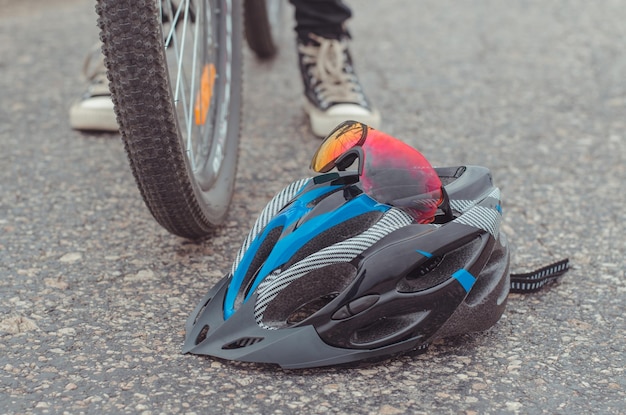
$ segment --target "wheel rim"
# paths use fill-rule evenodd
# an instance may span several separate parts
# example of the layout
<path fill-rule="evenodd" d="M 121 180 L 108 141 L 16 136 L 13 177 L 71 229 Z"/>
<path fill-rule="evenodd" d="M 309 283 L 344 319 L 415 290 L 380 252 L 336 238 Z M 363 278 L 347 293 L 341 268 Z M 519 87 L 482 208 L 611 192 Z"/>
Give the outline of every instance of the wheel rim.
<path fill-rule="evenodd" d="M 227 135 L 228 110 L 231 97 L 232 68 L 230 64 L 232 53 L 232 18 L 230 0 L 221 1 L 217 0 L 206 1 L 182 0 L 159 0 L 163 35 L 172 96 L 177 116 L 179 135 L 182 140 L 190 172 L 203 197 L 208 200 L 208 193 L 213 187 L 220 173 L 224 160 Z"/>

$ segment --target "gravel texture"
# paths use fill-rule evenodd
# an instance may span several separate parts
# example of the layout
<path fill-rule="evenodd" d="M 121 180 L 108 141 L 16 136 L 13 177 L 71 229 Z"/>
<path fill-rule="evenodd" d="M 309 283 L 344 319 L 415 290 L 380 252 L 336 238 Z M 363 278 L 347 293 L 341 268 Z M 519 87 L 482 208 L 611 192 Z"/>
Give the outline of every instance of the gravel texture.
<path fill-rule="evenodd" d="M 180 354 L 185 320 L 197 302 L 229 268 L 237 248 L 262 207 L 283 185 L 308 174 L 308 160 L 320 142 L 310 134 L 300 103 L 301 97 L 290 18 L 286 15 L 280 55 L 272 62 L 259 62 L 246 50 L 244 120 L 238 181 L 229 220 L 211 238 L 196 244 L 168 234 L 153 221 L 138 194 L 117 134 L 83 134 L 69 129 L 66 111 L 85 86 L 79 75 L 83 57 L 97 37 L 92 1 L 72 0 L 0 2 L 0 276 L 0 413 L 280 414 L 323 413 L 380 414 L 467 414 L 626 414 L 625 226 L 626 182 L 626 9 L 621 1 L 537 0 L 420 1 L 353 1 L 353 55 L 365 89 L 384 115 L 384 130 L 419 148 L 436 165 L 468 163 L 489 166 L 503 193 L 504 229 L 512 243 L 512 270 L 521 272 L 569 256 L 573 269 L 557 284 L 535 295 L 512 295 L 502 320 L 487 332 L 439 341 L 425 355 L 408 354 L 374 364 L 296 371 Z"/>

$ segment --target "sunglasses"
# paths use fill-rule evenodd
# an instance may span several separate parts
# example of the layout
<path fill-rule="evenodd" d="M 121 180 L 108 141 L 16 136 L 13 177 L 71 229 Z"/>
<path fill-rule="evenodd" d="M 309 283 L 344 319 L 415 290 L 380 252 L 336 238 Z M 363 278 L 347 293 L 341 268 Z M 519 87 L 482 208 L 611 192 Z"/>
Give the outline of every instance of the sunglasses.
<path fill-rule="evenodd" d="M 311 169 L 319 173 L 326 173 L 333 169 L 346 170 L 358 159 L 358 172 L 364 192 L 380 202 L 401 208 L 408 212 L 420 223 L 431 223 L 444 198 L 441 180 L 432 166 L 421 153 L 404 142 L 356 121 L 346 121 L 334 129 L 321 144 L 311 160 Z"/>

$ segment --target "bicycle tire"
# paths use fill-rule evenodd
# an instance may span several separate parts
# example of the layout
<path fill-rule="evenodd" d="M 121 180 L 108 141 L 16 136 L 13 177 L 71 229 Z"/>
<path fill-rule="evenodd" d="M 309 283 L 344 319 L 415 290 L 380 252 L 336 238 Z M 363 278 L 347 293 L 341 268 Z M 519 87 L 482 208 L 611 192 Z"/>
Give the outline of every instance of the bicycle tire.
<path fill-rule="evenodd" d="M 268 59 L 274 56 L 278 52 L 277 37 L 279 32 L 280 20 L 282 17 L 282 2 L 286 0 L 245 0 L 244 14 L 245 34 L 248 45 L 260 59 Z"/>
<path fill-rule="evenodd" d="M 217 0 L 210 6 L 208 1 L 200 1 L 200 9 L 196 9 L 193 2 L 176 3 L 170 0 L 162 6 L 171 8 L 170 29 L 166 40 L 164 25 L 166 21 L 164 10 L 155 0 L 97 0 L 98 21 L 112 97 L 121 134 L 132 171 L 144 202 L 157 222 L 170 232 L 181 237 L 195 239 L 209 235 L 226 217 L 232 196 L 237 166 L 241 111 L 243 12 L 239 0 Z M 213 81 L 198 81 L 198 88 L 208 85 L 212 88 L 209 94 L 198 91 L 197 95 L 209 96 L 207 103 L 196 109 L 195 127 L 191 126 L 191 106 L 195 92 L 192 80 L 189 94 L 190 102 L 181 104 L 179 82 L 184 85 L 186 73 L 182 64 L 175 68 L 169 65 L 165 47 L 167 40 L 178 36 L 179 22 L 174 14 L 173 6 L 179 6 L 176 16 L 183 15 L 203 33 L 201 38 L 194 38 L 194 44 L 201 45 L 214 30 L 216 41 L 208 42 L 215 47 L 215 63 L 207 63 L 209 46 L 203 46 L 202 58 L 205 71 L 213 67 Z M 173 85 L 172 71 L 177 71 L 176 85 Z M 196 55 L 191 66 L 199 63 Z M 181 114 L 186 111 L 184 121 Z"/>

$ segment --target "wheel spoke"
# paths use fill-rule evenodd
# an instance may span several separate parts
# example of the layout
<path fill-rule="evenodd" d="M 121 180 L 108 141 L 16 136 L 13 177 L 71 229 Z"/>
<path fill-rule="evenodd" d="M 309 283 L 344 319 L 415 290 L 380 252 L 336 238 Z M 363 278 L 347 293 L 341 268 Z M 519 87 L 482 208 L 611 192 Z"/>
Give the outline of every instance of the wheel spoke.
<path fill-rule="evenodd" d="M 178 5 L 175 15 L 173 12 L 172 5 L 173 5 L 171 1 L 168 1 L 170 14 L 172 19 L 170 28 L 164 43 L 166 50 L 169 46 L 170 42 L 175 35 L 177 25 L 180 14 L 182 10 L 182 3 Z M 162 16 L 161 17 L 161 21 L 163 21 Z"/>
<path fill-rule="evenodd" d="M 184 89 L 184 84 L 182 89 L 181 86 L 183 82 L 182 64 L 186 46 L 187 31 L 188 13 L 185 13 L 184 16 L 182 32 L 182 36 L 180 44 L 180 51 L 175 51 L 177 59 L 177 77 L 175 83 L 175 89 L 174 98 L 177 102 L 179 99 L 179 92 L 182 96 L 182 100 L 185 118 L 187 114 L 187 103 L 185 98 Z M 185 4 L 188 9 L 189 0 L 185 0 Z M 175 38 L 175 44 L 177 43 Z M 175 28 L 176 24 L 173 25 Z"/>
<path fill-rule="evenodd" d="M 195 170 L 196 164 L 195 155 L 193 151 L 192 129 L 194 125 L 192 121 L 193 113 L 190 108 L 194 105 L 196 94 L 196 73 L 197 65 L 198 47 L 200 47 L 199 36 L 199 29 L 200 25 L 197 17 L 194 29 L 194 37 L 193 42 L 191 83 L 189 94 L 190 92 L 189 103 L 189 110 L 187 115 L 187 147 L 186 147 L 192 169 Z"/>

